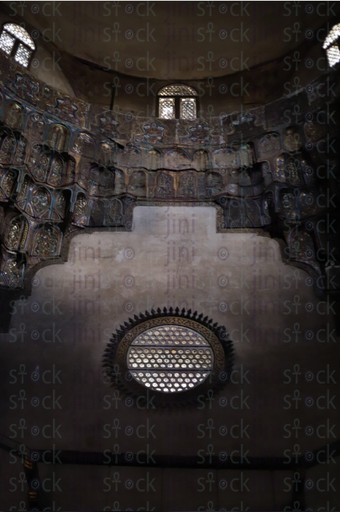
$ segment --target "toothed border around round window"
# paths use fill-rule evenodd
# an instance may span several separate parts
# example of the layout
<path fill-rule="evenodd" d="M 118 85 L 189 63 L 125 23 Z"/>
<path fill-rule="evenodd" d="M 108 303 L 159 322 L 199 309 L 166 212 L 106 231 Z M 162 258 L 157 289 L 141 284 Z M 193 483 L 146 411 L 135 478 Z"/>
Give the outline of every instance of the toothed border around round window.
<path fill-rule="evenodd" d="M 147 401 L 155 405 L 167 405 L 194 404 L 200 396 L 209 395 L 223 386 L 229 378 L 233 361 L 233 348 L 225 327 L 219 326 L 210 319 L 201 314 L 164 308 L 137 316 L 125 323 L 112 337 L 105 351 L 104 362 L 105 372 L 109 377 L 113 386 L 120 388 L 127 395 L 134 397 L 140 403 Z"/>

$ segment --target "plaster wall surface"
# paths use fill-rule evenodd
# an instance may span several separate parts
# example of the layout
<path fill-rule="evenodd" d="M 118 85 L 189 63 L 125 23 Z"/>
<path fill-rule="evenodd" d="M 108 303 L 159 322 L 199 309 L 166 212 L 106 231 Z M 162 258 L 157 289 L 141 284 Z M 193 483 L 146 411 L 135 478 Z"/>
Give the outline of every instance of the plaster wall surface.
<path fill-rule="evenodd" d="M 102 375 L 102 361 L 104 348 L 113 331 L 134 314 L 159 307 L 187 307 L 209 316 L 227 328 L 235 347 L 235 371 L 251 372 L 240 383 L 238 373 L 221 394 L 230 397 L 241 390 L 251 397 L 241 410 L 235 400 L 235 407 L 220 408 L 216 399 L 209 413 L 228 422 L 240 417 L 251 419 L 257 437 L 266 441 L 254 446 L 252 436 L 250 442 L 253 452 L 275 452 L 275 446 L 282 441 L 281 436 L 263 436 L 257 426 L 271 427 L 279 433 L 282 427 L 281 422 L 296 417 L 294 402 L 287 410 L 283 398 L 288 388 L 283 371 L 299 364 L 301 376 L 296 379 L 305 382 L 306 392 L 312 385 L 303 378 L 303 372 L 330 359 L 335 345 L 334 330 L 329 340 L 326 333 L 332 331 L 332 316 L 327 314 L 327 304 L 315 297 L 307 275 L 301 270 L 282 263 L 278 241 L 251 233 L 216 234 L 215 209 L 207 207 L 139 207 L 134 210 L 134 225 L 131 233 L 102 231 L 75 237 L 71 242 L 68 263 L 49 266 L 37 272 L 33 284 L 33 292 L 27 303 L 14 302 L 11 329 L 4 346 L 4 362 L 8 370 L 15 361 L 17 367 L 21 357 L 29 373 L 36 369 L 40 373 L 54 365 L 61 375 L 55 384 L 55 391 L 63 396 L 53 415 L 63 420 L 63 434 L 59 441 L 64 448 L 99 449 L 105 447 L 106 441 L 100 433 L 103 425 L 112 419 L 112 413 L 127 419 L 132 415 L 122 399 L 117 410 L 113 401 L 109 410 L 103 397 L 113 395 Z M 152 412 L 166 418 L 170 414 L 183 429 L 195 428 L 196 420 L 206 417 L 207 407 L 193 411 Z M 173 437 L 172 449 L 182 451 L 185 432 L 178 436 L 172 422 L 161 427 L 169 429 L 169 433 L 156 436 L 159 449 L 168 450 L 168 435 Z M 47 421 L 52 412 L 39 406 L 36 410 L 37 423 Z M 28 408 L 31 393 L 36 394 L 43 382 L 32 382 L 26 387 Z M 20 407 L 9 411 L 4 426 L 8 432 L 8 423 L 20 417 Z M 30 439 L 30 444 L 44 446 L 47 440 L 40 436 Z M 314 418 L 324 416 L 324 411 L 312 408 L 309 413 Z M 315 333 L 312 342 L 305 339 L 308 329 Z M 78 429 L 89 431 L 88 435 L 79 435 Z M 10 393 L 15 389 L 11 383 L 6 391 Z M 126 437 L 126 446 L 131 446 L 132 440 Z M 269 422 L 265 413 L 271 411 Z"/>
<path fill-rule="evenodd" d="M 323 446 L 328 440 L 320 435 L 307 436 L 304 429 L 310 424 L 316 429 L 328 422 L 332 425 L 338 421 L 338 399 L 331 400 L 337 386 L 337 375 L 326 377 L 338 367 L 337 342 L 331 312 L 332 305 L 314 296 L 307 273 L 283 263 L 279 243 L 271 238 L 253 233 L 216 233 L 216 209 L 203 207 L 136 207 L 132 232 L 101 231 L 81 234 L 71 240 L 68 263 L 44 267 L 34 276 L 32 296 L 28 299 L 12 303 L 12 320 L 9 334 L 1 339 L 2 358 L 0 371 L 3 377 L 0 428 L 5 435 L 32 448 L 47 449 L 53 446 L 58 450 L 112 451 L 117 443 L 121 452 L 149 450 L 158 455 L 206 456 L 209 443 L 217 456 L 224 449 L 229 455 L 255 457 L 280 456 L 287 449 L 291 454 L 296 443 L 292 428 L 296 418 L 300 418 L 301 433 L 298 441 L 301 453 Z M 123 394 L 114 395 L 115 390 L 106 383 L 102 369 L 103 352 L 112 332 L 133 314 L 164 306 L 191 308 L 226 326 L 235 347 L 235 363 L 231 381 L 210 401 L 203 399 L 193 407 L 161 410 L 127 403 Z M 97 468 L 99 481 L 108 468 Z M 19 428 L 21 418 L 26 418 L 23 430 Z M 311 396 L 315 400 L 311 407 L 306 400 Z M 20 365 L 24 365 L 24 375 L 19 376 Z M 308 379 L 308 371 L 313 372 L 313 380 Z M 176 506 L 169 500 L 169 510 Z M 42 472 L 51 470 L 43 465 Z M 273 482 L 269 474 L 268 487 Z M 64 468 L 56 467 L 57 474 Z"/>

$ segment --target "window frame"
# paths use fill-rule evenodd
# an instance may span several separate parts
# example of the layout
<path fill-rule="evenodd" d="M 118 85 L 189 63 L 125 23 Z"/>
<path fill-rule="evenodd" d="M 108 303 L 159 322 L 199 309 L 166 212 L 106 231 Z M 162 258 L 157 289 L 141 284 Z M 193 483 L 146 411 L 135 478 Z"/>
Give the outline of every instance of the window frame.
<path fill-rule="evenodd" d="M 0 35 L 1 37 L 4 32 L 14 39 L 14 43 L 10 53 L 6 53 L 4 49 L 0 47 L 0 50 L 7 56 L 15 60 L 15 62 L 26 69 L 28 69 L 32 61 L 34 54 L 36 51 L 36 45 L 28 31 L 22 27 L 17 23 L 7 22 L 2 25 Z M 23 41 L 6 29 L 6 25 L 10 24 L 15 25 L 24 30 L 31 39 L 35 48 L 33 49 L 30 47 Z M 25 49 L 29 51 L 30 54 L 27 65 L 26 67 L 15 59 L 17 53 L 20 45 L 23 45 Z"/>
<path fill-rule="evenodd" d="M 195 312 L 170 308 L 164 308 L 142 313 L 125 323 L 123 328 L 116 331 L 112 336 L 104 351 L 103 364 L 104 372 L 107 378 L 106 382 L 120 389 L 124 393 L 140 402 L 148 399 L 149 395 L 156 406 L 175 406 L 180 405 L 193 406 L 200 396 L 218 391 L 228 382 L 234 362 L 233 345 L 224 326 L 220 326 L 207 317 L 203 318 L 203 314 L 199 315 Z M 199 333 L 207 340 L 213 353 L 213 365 L 209 375 L 195 387 L 179 392 L 170 392 L 158 391 L 135 380 L 129 368 L 128 355 L 130 349 L 138 335 L 160 325 L 186 327 Z"/>
<path fill-rule="evenodd" d="M 158 90 L 157 95 L 157 108 L 156 110 L 157 118 L 168 121 L 172 120 L 195 121 L 199 116 L 199 111 L 198 94 L 195 88 L 190 85 L 183 83 L 172 83 L 163 86 Z M 192 99 L 194 98 L 196 102 L 196 117 L 192 120 L 180 118 L 180 109 L 181 99 Z M 171 98 L 175 99 L 175 119 L 170 119 L 160 117 L 160 99 L 167 99 Z M 197 95 L 160 95 L 160 91 L 167 87 L 172 85 L 185 86 L 189 87 L 195 91 Z"/>

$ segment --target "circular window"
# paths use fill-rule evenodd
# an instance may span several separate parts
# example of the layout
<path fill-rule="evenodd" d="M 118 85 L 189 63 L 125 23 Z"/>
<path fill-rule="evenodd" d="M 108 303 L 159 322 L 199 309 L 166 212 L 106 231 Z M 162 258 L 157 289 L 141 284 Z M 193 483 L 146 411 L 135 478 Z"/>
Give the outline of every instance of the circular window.
<path fill-rule="evenodd" d="M 207 340 L 199 333 L 191 329 L 177 325 L 162 325 L 142 332 L 130 346 L 127 357 L 128 368 L 135 380 L 147 387 L 164 392 L 182 392 L 195 387 L 204 381 L 213 370 L 213 352 Z"/>
<path fill-rule="evenodd" d="M 200 394 L 216 388 L 225 383 L 232 366 L 232 348 L 226 330 L 201 315 L 194 313 L 170 309 L 141 315 L 128 323 L 114 335 L 107 347 L 104 359 L 104 366 L 113 384 L 124 388 L 127 393 L 138 396 L 141 401 L 150 393 L 154 394 L 153 400 L 157 403 L 169 403 L 169 399 L 188 402 L 194 400 Z"/>

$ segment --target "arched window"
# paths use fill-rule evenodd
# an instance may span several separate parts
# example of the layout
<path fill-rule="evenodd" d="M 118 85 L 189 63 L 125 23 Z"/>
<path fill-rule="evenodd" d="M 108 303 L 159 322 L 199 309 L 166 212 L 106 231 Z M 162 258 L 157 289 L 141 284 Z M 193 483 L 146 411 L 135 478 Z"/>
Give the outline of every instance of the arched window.
<path fill-rule="evenodd" d="M 25 29 L 16 24 L 10 23 L 6 23 L 3 27 L 0 37 L 0 48 L 7 54 L 14 57 L 15 61 L 25 67 L 28 67 L 33 53 L 36 48 L 33 40 Z"/>
<path fill-rule="evenodd" d="M 324 42 L 323 47 L 326 51 L 328 62 L 330 67 L 334 67 L 340 60 L 340 51 L 339 47 L 340 31 L 340 24 L 336 24 L 331 30 L 327 36 Z"/>
<path fill-rule="evenodd" d="M 192 87 L 180 84 L 176 84 L 163 87 L 158 93 L 159 99 L 158 112 L 159 110 L 159 118 L 168 119 L 179 119 L 192 120 L 196 118 L 197 110 L 197 102 L 196 98 L 198 94 Z"/>

